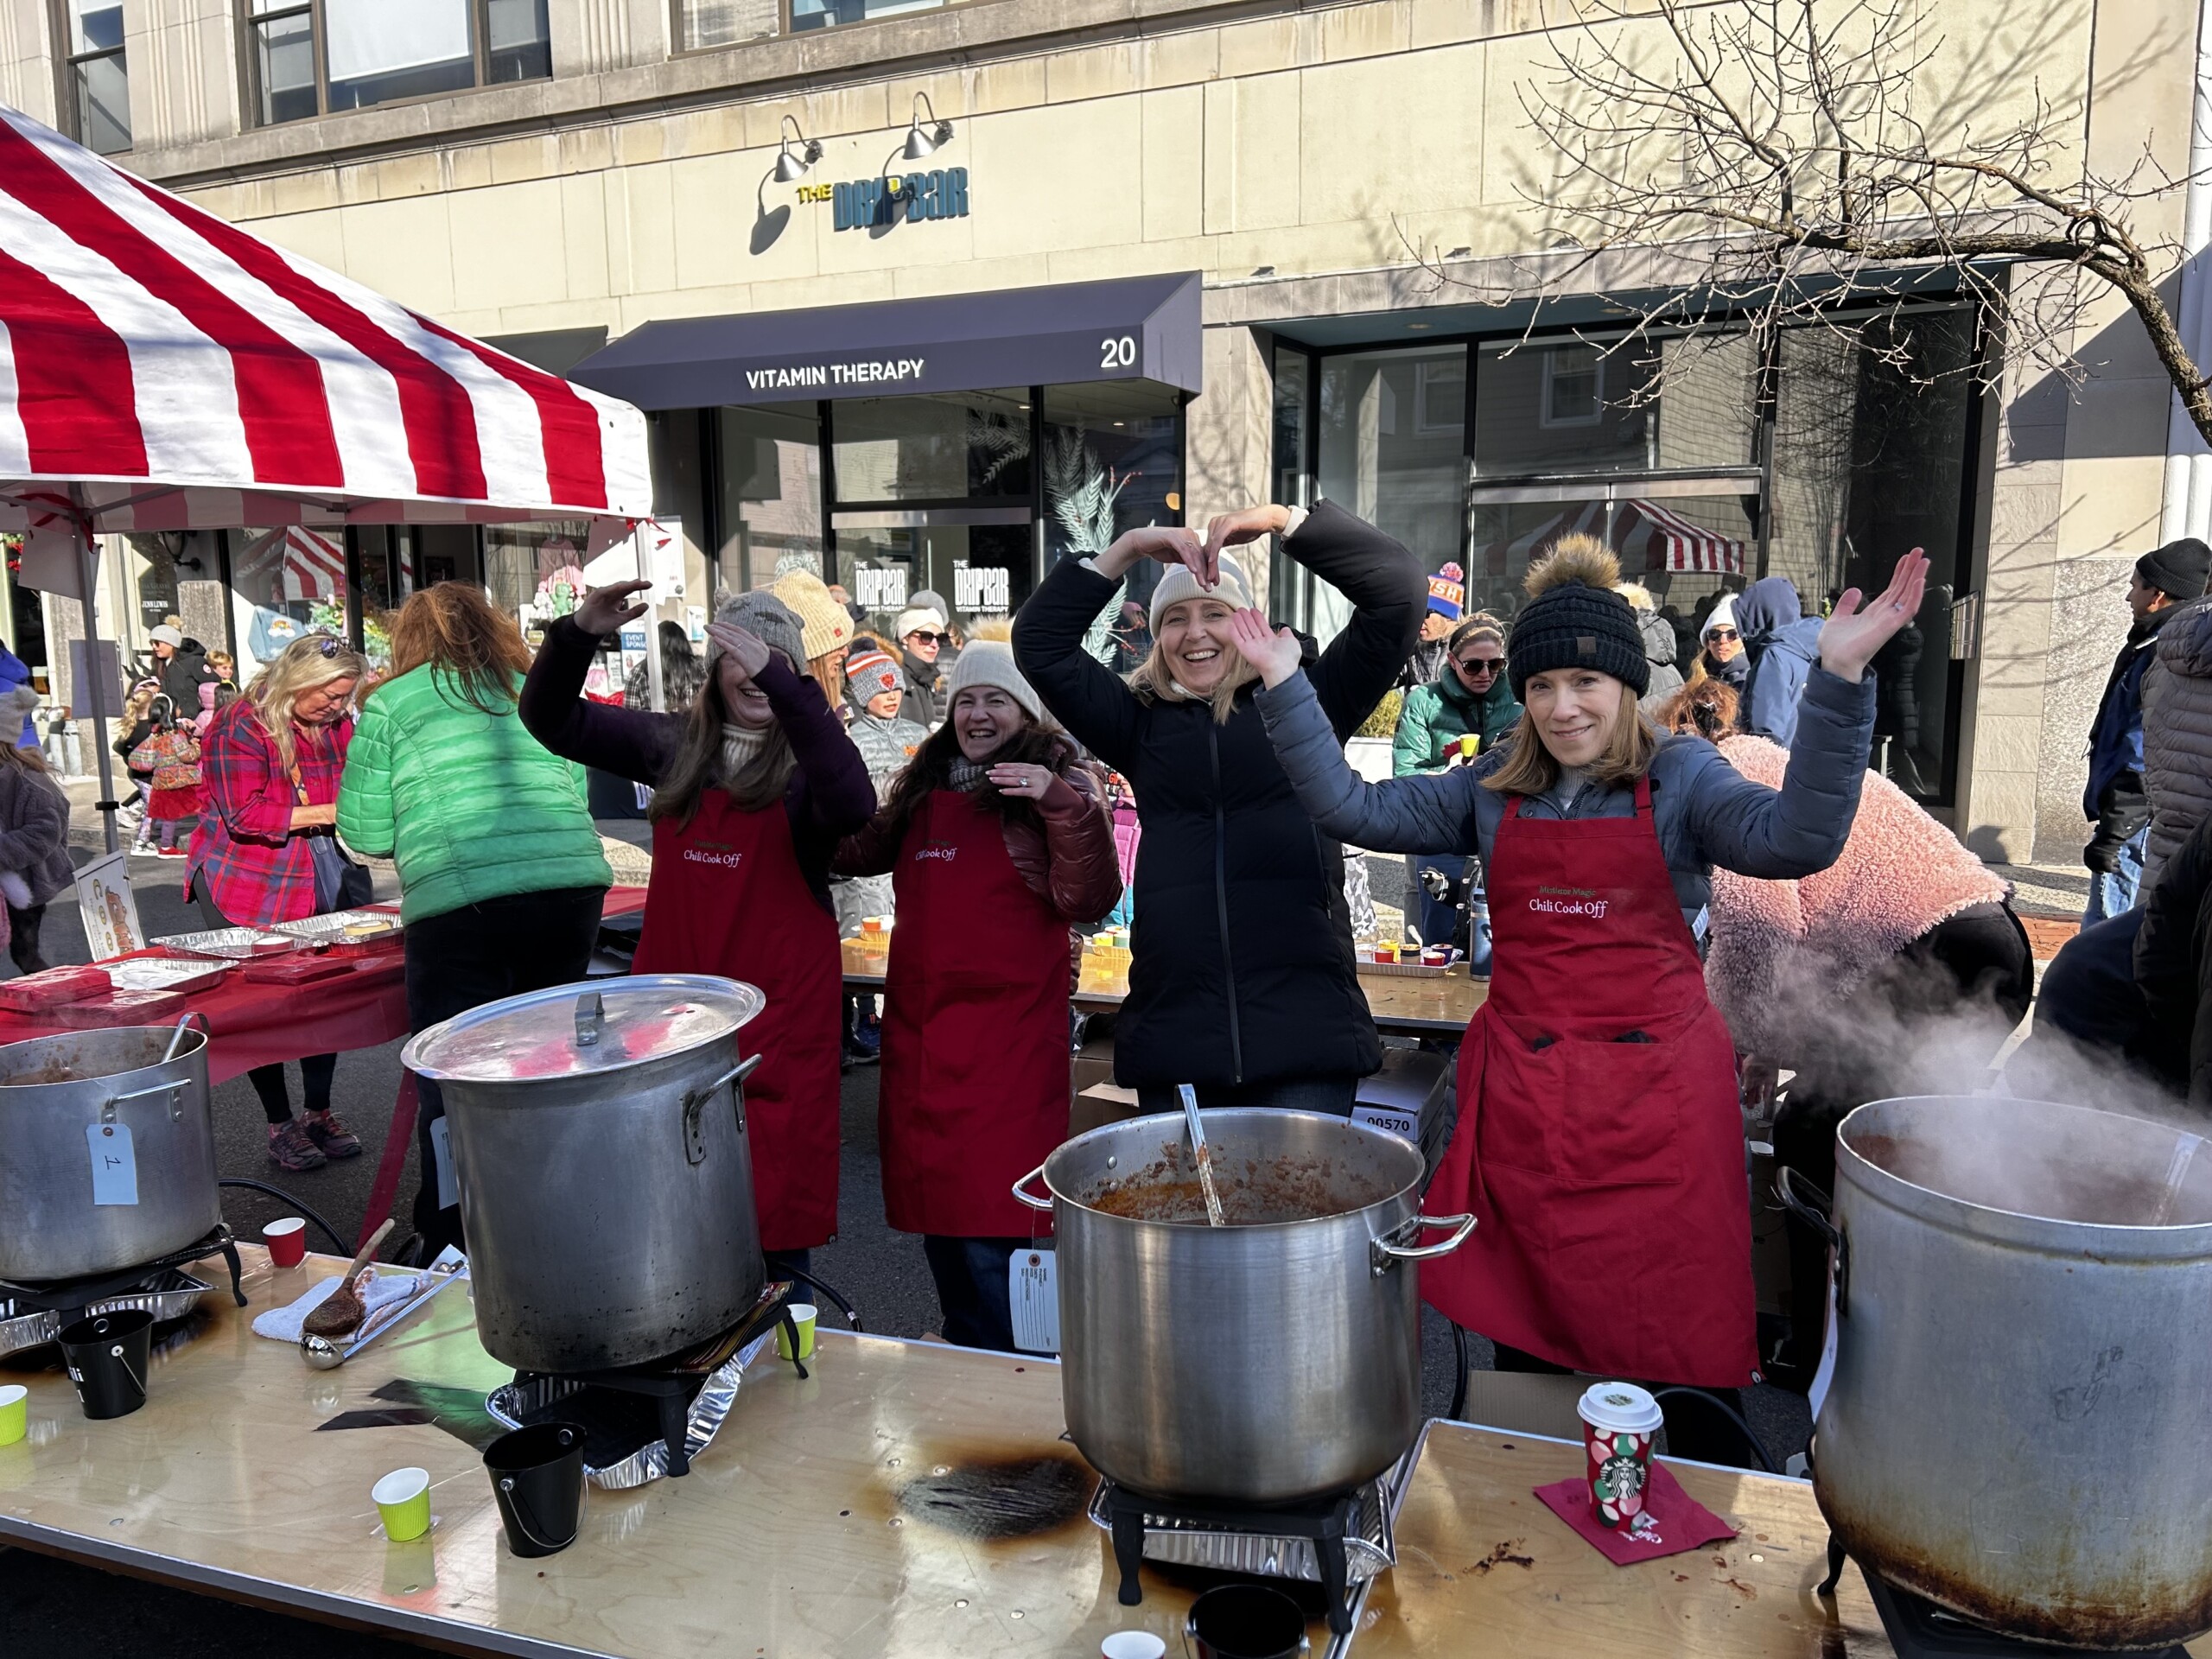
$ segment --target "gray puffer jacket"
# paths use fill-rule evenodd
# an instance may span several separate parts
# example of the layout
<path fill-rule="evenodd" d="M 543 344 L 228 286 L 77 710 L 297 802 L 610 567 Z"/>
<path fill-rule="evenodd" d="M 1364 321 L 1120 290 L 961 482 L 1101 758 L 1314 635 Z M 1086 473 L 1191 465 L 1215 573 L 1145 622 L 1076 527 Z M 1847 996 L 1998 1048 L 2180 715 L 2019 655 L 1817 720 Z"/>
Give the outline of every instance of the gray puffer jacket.
<path fill-rule="evenodd" d="M 2152 810 L 2144 880 L 2145 890 L 2154 885 L 2160 869 L 2212 810 L 2212 597 L 2187 604 L 2160 629 L 2143 689 L 2143 739 L 2145 780 Z"/>
<path fill-rule="evenodd" d="M 29 887 L 34 906 L 44 905 L 74 881 L 75 870 L 67 849 L 71 804 L 57 784 L 21 765 L 0 765 L 0 869 L 19 872 Z"/>
<path fill-rule="evenodd" d="M 1651 714 L 1684 684 L 1684 677 L 1675 664 L 1678 645 L 1672 626 L 1654 611 L 1637 609 L 1636 615 L 1649 669 L 1649 682 L 1645 694 L 1639 699 L 1639 707 L 1647 714 Z"/>
<path fill-rule="evenodd" d="M 1796 740 L 1779 792 L 1749 780 L 1701 738 L 1663 737 L 1649 772 L 1656 830 L 1683 916 L 1693 926 L 1709 902 L 1713 866 L 1764 879 L 1796 879 L 1828 868 L 1840 854 L 1856 812 L 1871 741 L 1875 702 L 1872 676 L 1852 685 L 1815 666 L 1808 675 L 1799 710 Z M 1487 864 L 1508 804 L 1503 793 L 1479 786 L 1506 759 L 1504 747 L 1446 772 L 1365 784 L 1349 765 L 1302 672 L 1257 697 L 1267 730 L 1300 801 L 1325 833 L 1373 851 L 1478 852 Z M 1633 816 L 1634 791 L 1586 785 L 1562 813 L 1549 801 L 1525 798 L 1522 812 L 1531 817 L 1582 819 Z"/>

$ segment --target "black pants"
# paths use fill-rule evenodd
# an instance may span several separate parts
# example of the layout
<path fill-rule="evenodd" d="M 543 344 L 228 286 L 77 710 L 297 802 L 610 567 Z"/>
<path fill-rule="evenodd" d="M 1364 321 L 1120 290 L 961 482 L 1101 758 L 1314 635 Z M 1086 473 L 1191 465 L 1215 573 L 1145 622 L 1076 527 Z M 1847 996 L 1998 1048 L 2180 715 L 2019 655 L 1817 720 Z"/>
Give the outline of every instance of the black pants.
<path fill-rule="evenodd" d="M 40 934 L 48 906 L 41 904 L 20 910 L 12 905 L 6 906 L 10 931 L 9 948 L 10 958 L 20 971 L 26 974 L 41 971 L 49 965 L 41 954 Z"/>
<path fill-rule="evenodd" d="M 523 893 L 496 899 L 410 923 L 405 930 L 405 976 L 410 1029 L 416 1033 L 487 1002 L 582 979 L 589 964 L 605 891 L 594 887 Z M 435 1083 L 418 1078 L 420 1107 L 416 1129 L 420 1175 L 412 1217 L 426 1244 L 423 1260 L 448 1245 L 462 1246 L 459 1208 L 439 1206 L 437 1171 L 431 1125 L 443 1116 L 442 1097 Z"/>
<path fill-rule="evenodd" d="M 282 1062 L 251 1068 L 246 1075 L 262 1103 L 268 1123 L 277 1126 L 289 1122 L 292 1116 Z M 299 1063 L 302 1075 L 302 1109 L 309 1112 L 326 1110 L 329 1107 L 336 1055 L 332 1053 L 304 1057 Z M 203 891 L 194 895 L 204 922 L 210 930 L 226 928 L 237 925 L 225 917 Z"/>
<path fill-rule="evenodd" d="M 1829 1192 L 1834 1185 L 1836 1126 L 1855 1107 L 1876 1099 L 1960 1090 L 1957 1068 L 1984 1039 L 1991 1059 L 2025 1013 L 2034 991 L 2033 964 L 2025 931 L 2008 906 L 1995 904 L 1972 907 L 1924 933 L 1875 972 L 1843 1002 L 1823 1034 L 1802 1056 L 1772 1136 L 1777 1160 Z M 1783 1352 L 1782 1381 L 1808 1383 L 1825 1331 L 1827 1249 L 1807 1227 L 1789 1224 L 1791 1337 Z M 1924 1046 L 1913 1038 L 1941 1020 L 1945 1041 Z"/>
<path fill-rule="evenodd" d="M 943 1334 L 949 1342 L 974 1348 L 1014 1351 L 1011 1316 L 1009 1262 L 1015 1251 L 1030 1246 L 1027 1239 L 925 1235 L 923 1242 L 925 1257 L 936 1283 L 944 1317 Z"/>
<path fill-rule="evenodd" d="M 1359 1077 L 1349 1076 L 1296 1077 L 1236 1085 L 1197 1084 L 1194 1089 L 1201 1111 L 1247 1108 L 1264 1108 L 1325 1112 L 1348 1117 L 1357 1100 Z M 1140 1111 L 1146 1114 L 1179 1113 L 1183 1109 L 1179 1090 L 1173 1084 L 1143 1084 L 1137 1086 Z"/>
<path fill-rule="evenodd" d="M 1742 1432 L 1731 1419 L 1706 1401 L 1693 1395 L 1675 1395 L 1660 1401 L 1670 1456 L 1731 1466 L 1749 1468 L 1759 1466 Z M 1572 1369 L 1495 1342 L 1495 1369 L 1501 1372 L 1568 1375 Z M 1740 1415 L 1743 1407 L 1741 1389 L 1704 1389 Z M 1662 1380 L 1649 1384 L 1655 1389 L 1667 1386 Z"/>

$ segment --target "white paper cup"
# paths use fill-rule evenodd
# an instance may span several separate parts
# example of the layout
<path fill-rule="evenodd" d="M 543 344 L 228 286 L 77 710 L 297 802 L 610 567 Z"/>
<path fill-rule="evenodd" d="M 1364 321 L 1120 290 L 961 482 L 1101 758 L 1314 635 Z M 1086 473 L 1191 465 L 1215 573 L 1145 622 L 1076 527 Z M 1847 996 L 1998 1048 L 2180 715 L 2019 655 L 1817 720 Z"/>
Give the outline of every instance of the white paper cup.
<path fill-rule="evenodd" d="M 1121 1630 L 1111 1633 L 1103 1639 L 1100 1649 L 1102 1659 L 1162 1659 L 1166 1650 L 1165 1640 L 1151 1632 L 1140 1630 Z"/>

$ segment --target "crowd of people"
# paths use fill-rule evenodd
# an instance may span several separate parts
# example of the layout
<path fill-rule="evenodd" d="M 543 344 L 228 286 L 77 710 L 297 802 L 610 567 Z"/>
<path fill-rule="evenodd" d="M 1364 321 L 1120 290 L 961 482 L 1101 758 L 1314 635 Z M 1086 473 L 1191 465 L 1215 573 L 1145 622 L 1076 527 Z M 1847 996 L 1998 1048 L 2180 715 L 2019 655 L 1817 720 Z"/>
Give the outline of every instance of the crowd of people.
<path fill-rule="evenodd" d="M 653 855 L 634 970 L 722 975 L 762 988 L 747 1111 L 764 1249 L 799 1274 L 838 1230 L 840 1075 L 877 1063 L 883 1198 L 892 1227 L 919 1236 L 950 1340 L 1011 1348 L 1007 1261 L 1030 1234 L 1010 1187 L 1066 1136 L 1075 931 L 1133 914 L 1128 991 L 1116 1020 L 1115 1073 L 1145 1112 L 1173 1110 L 1184 1084 L 1203 1104 L 1346 1112 L 1382 1052 L 1355 968 L 1359 850 L 1407 855 L 1420 881 L 1406 921 L 1425 941 L 1463 940 L 1468 894 L 1483 894 L 1492 922 L 1490 995 L 1457 1050 L 1458 1119 L 1429 1207 L 1478 1214 L 1472 1244 L 1424 1275 L 1429 1300 L 1495 1344 L 1502 1369 L 1596 1370 L 1729 1395 L 1759 1376 L 1802 1376 L 1817 1352 L 1827 1265 L 1809 1243 L 1795 1263 L 1790 1339 L 1762 1352 L 1754 1332 L 1743 1113 L 1769 1118 L 1779 1159 L 1826 1185 L 1840 1114 L 1874 1095 L 1940 1086 L 1913 1030 L 1933 1018 L 1986 1060 L 2020 1021 L 2034 979 L 2009 887 L 1868 761 L 1877 721 L 1876 663 L 1921 608 L 1927 563 L 1914 549 L 1870 602 L 1852 589 L 1809 618 L 1788 581 L 1772 576 L 1710 607 L 1687 642 L 1599 541 L 1569 535 L 1534 566 L 1512 620 L 1471 608 L 1456 569 L 1427 574 L 1389 536 L 1329 502 L 1128 531 L 1103 553 L 1059 563 L 1005 628 L 959 632 L 937 594 L 915 593 L 880 638 L 842 593 L 798 565 L 716 608 L 700 654 L 668 626 L 618 699 L 585 692 L 599 653 L 647 607 L 642 582 L 597 588 L 535 651 L 476 588 L 448 582 L 414 594 L 391 620 L 385 670 L 327 634 L 294 638 L 242 692 L 175 629 L 163 631 L 118 751 L 144 777 L 145 813 L 209 927 L 295 919 L 362 902 L 367 856 L 393 860 L 402 893 L 409 1015 L 416 1030 L 490 1001 L 584 977 L 612 875 L 594 822 L 598 779 L 645 803 Z M 2066 996 L 2139 1001 L 2130 1047 L 2203 1084 L 2212 1065 L 2199 1013 L 2212 735 L 2211 554 L 2195 543 L 2145 556 L 2133 635 L 2099 717 L 2089 860 L 2148 864 L 2147 906 L 2101 891 L 2082 960 L 2052 971 Z M 19 963 L 36 961 L 39 911 L 67 877 L 66 810 L 34 747 L 0 765 L 0 876 Z M 297 1110 L 280 1065 L 251 1072 L 278 1165 L 302 1170 L 362 1149 L 330 1107 L 334 1055 L 304 1060 Z M 1236 550 L 1265 537 L 1350 602 L 1350 620 L 1325 646 L 1266 620 Z M 423 1084 L 414 1224 L 428 1249 L 464 1242 L 436 1088 Z M 882 1003 L 845 993 L 840 937 L 895 917 Z M 1389 779 L 1363 781 L 1345 744 L 1395 685 L 1404 690 Z M 1676 1451 L 1732 1459 L 1728 1414 L 1686 1395 L 1668 1405 Z M 2150 1029 L 2186 1002 L 2199 1046 Z M 1128 578 L 1149 561 L 1158 578 L 1131 616 Z"/>

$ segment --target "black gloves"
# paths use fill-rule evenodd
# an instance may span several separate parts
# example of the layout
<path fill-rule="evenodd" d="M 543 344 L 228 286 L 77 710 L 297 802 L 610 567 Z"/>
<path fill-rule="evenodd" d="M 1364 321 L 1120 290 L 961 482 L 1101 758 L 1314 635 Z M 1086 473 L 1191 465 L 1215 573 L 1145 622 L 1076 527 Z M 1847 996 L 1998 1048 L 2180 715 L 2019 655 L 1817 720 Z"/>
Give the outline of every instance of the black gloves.
<path fill-rule="evenodd" d="M 2127 770 L 2107 785 L 2099 800 L 2099 814 L 2092 837 L 2082 854 L 2083 865 L 2094 874 L 2117 874 L 2121 848 L 2144 829 L 2151 818 L 2143 773 Z"/>

